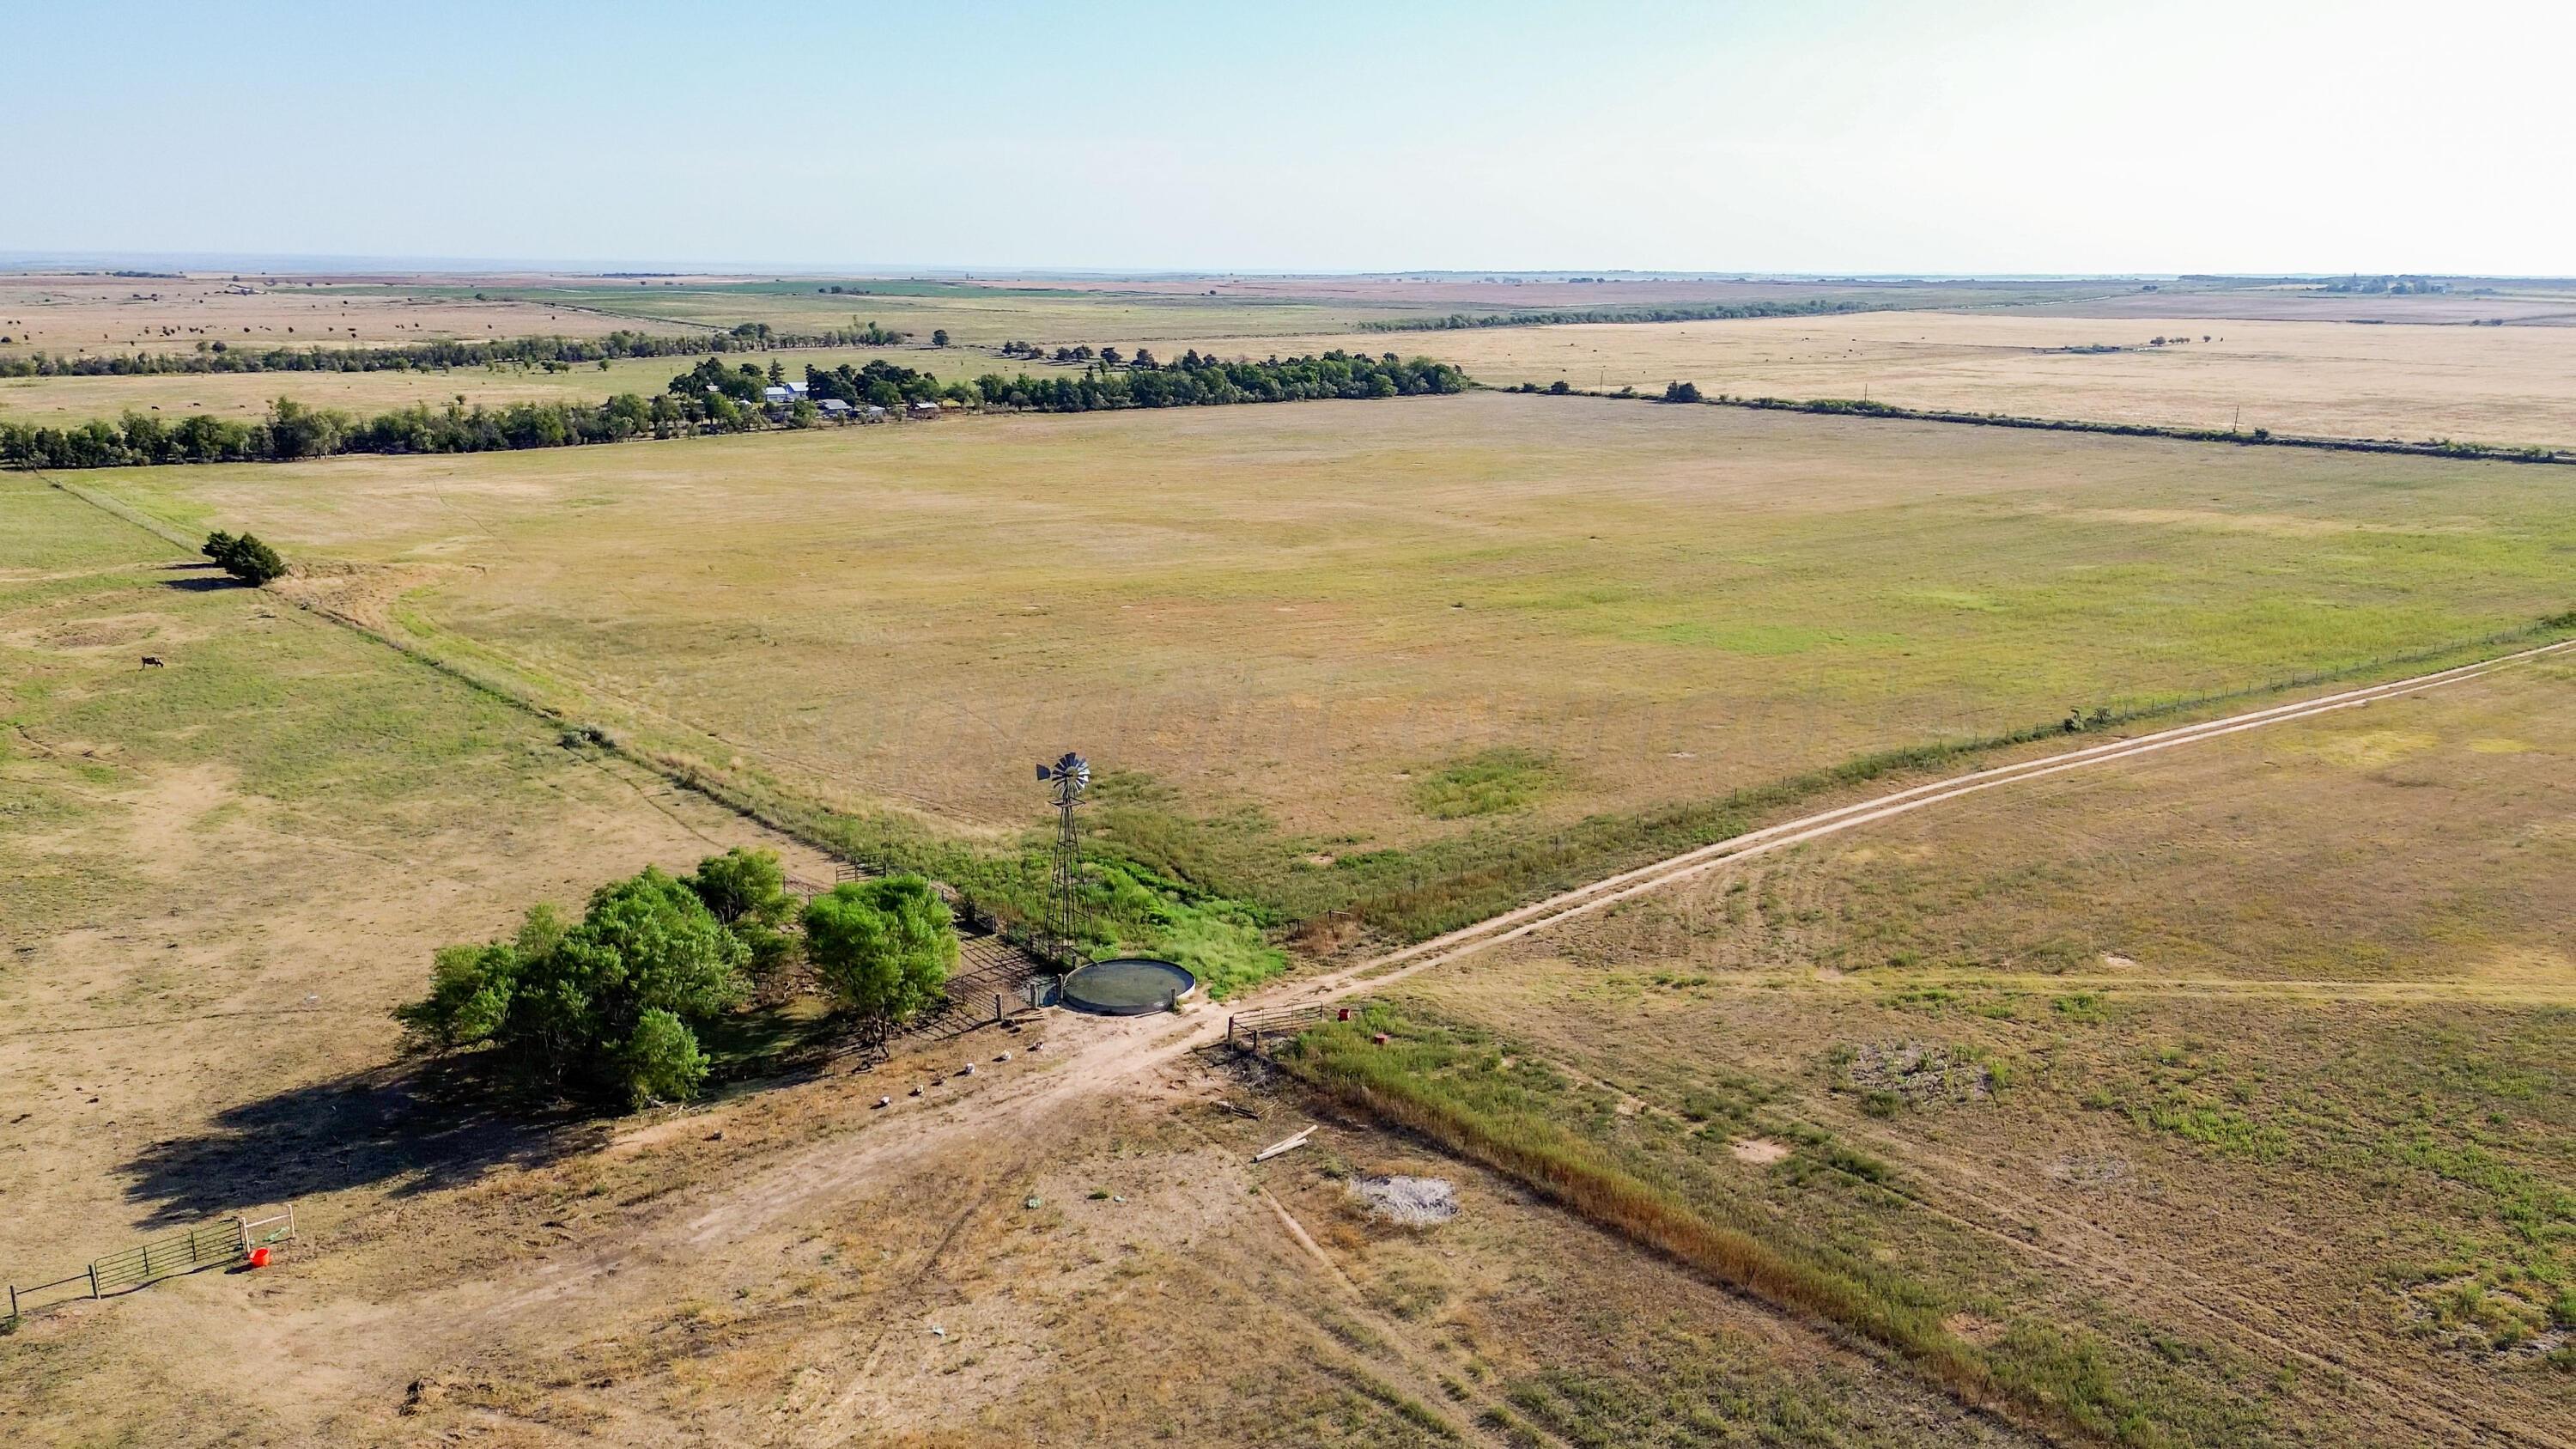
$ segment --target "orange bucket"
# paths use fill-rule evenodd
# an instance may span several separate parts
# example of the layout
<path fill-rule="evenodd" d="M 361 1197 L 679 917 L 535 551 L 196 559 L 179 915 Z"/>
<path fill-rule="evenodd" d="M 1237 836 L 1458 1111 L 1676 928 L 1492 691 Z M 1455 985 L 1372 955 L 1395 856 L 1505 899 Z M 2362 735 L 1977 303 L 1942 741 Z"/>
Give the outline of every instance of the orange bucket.
<path fill-rule="evenodd" d="M 272 1249 L 266 1246 L 254 1248 L 247 1259 L 250 1267 L 255 1269 L 268 1267 L 271 1258 Z"/>

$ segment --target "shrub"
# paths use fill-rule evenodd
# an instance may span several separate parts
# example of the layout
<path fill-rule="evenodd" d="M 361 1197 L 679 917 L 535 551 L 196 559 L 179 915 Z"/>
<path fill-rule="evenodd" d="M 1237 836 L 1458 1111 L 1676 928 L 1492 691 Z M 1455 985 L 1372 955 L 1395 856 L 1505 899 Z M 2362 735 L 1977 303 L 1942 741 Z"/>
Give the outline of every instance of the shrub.
<path fill-rule="evenodd" d="M 1694 382 L 1684 381 L 1674 381 L 1669 384 L 1663 395 L 1662 400 L 1669 403 L 1696 403 L 1702 401 L 1702 395 Z"/>

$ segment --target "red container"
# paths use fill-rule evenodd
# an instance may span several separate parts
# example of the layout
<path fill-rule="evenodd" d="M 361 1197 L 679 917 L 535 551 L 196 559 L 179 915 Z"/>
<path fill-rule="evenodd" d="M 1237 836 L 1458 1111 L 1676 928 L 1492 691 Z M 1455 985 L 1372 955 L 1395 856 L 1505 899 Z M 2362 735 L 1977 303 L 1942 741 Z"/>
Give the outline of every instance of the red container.
<path fill-rule="evenodd" d="M 272 1249 L 266 1246 L 262 1246 L 252 1250 L 249 1256 L 248 1263 L 250 1267 L 255 1269 L 267 1267 L 271 1259 Z"/>

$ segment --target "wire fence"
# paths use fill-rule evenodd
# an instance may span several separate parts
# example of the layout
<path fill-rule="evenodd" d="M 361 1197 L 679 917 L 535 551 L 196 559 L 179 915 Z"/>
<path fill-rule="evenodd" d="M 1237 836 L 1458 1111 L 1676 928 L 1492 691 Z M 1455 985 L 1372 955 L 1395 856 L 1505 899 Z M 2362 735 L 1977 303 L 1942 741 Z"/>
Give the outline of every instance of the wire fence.
<path fill-rule="evenodd" d="M 252 1261 L 256 1253 L 295 1238 L 294 1208 L 290 1203 L 280 1212 L 255 1218 L 237 1215 L 146 1241 L 93 1260 L 82 1271 L 48 1282 L 33 1284 L 8 1283 L 5 1322 L 14 1327 L 27 1314 L 81 1299 L 98 1299 L 211 1267 L 224 1267 Z"/>

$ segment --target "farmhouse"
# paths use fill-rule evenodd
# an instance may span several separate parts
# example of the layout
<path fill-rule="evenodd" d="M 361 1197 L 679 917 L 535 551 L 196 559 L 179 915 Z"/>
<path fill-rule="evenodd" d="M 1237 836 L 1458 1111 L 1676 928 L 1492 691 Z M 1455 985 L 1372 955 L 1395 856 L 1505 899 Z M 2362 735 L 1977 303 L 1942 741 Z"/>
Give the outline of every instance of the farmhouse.
<path fill-rule="evenodd" d="M 788 406 L 805 397 L 806 389 L 802 384 L 791 382 L 781 382 L 765 386 L 762 391 L 763 402 L 772 406 Z"/>

